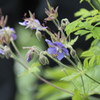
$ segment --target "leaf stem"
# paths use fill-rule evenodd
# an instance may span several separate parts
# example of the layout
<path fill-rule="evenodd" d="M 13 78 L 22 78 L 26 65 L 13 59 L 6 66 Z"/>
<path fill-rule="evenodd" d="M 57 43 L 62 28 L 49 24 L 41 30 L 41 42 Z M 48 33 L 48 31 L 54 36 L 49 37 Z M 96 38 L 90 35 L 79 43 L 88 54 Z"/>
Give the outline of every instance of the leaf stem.
<path fill-rule="evenodd" d="M 95 82 L 99 84 L 100 84 L 100 82 L 99 82 L 91 77 L 87 74 L 85 74 L 87 73 L 83 74 Z"/>
<path fill-rule="evenodd" d="M 61 66 L 64 73 L 68 76 L 69 76 L 69 75 L 63 66 Z M 74 81 L 71 81 L 72 85 L 78 90 L 78 89 L 74 83 L 72 82 Z"/>
<path fill-rule="evenodd" d="M 76 70 L 75 69 L 68 66 L 60 62 L 56 59 L 54 58 L 46 52 L 43 54 L 45 54 L 56 62 L 60 65 L 64 67 L 64 68 L 68 68 L 74 71 L 78 72 L 80 71 Z"/>
<path fill-rule="evenodd" d="M 44 82 L 60 90 L 73 95 L 73 93 L 64 89 L 61 88 L 51 83 L 40 76 L 34 73 L 33 72 L 34 75 Z"/>
<path fill-rule="evenodd" d="M 14 48 L 20 57 L 23 61 L 27 69 L 30 69 L 27 64 L 26 62 L 20 53 L 13 40 L 11 38 L 11 42 Z"/>

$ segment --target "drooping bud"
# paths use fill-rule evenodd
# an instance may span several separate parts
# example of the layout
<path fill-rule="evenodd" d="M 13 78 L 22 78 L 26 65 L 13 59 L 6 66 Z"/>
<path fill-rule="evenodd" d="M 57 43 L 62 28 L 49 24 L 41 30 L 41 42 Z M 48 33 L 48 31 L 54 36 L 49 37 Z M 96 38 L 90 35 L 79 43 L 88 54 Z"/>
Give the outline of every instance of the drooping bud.
<path fill-rule="evenodd" d="M 36 30 L 36 33 L 35 33 L 38 40 L 40 41 L 42 36 L 40 31 L 38 30 Z"/>
<path fill-rule="evenodd" d="M 70 23 L 68 19 L 66 18 L 65 18 L 61 20 L 61 25 L 63 28 L 64 30 L 66 26 Z"/>
<path fill-rule="evenodd" d="M 34 56 L 34 54 L 33 50 L 30 49 L 27 53 L 26 57 L 27 55 L 27 62 L 30 62 Z"/>
<path fill-rule="evenodd" d="M 50 64 L 49 63 L 49 61 L 47 57 L 43 55 L 40 55 L 39 60 L 42 65 Z"/>
<path fill-rule="evenodd" d="M 77 57 L 76 56 L 76 51 L 73 49 L 71 49 L 70 53 L 73 58 Z"/>
<path fill-rule="evenodd" d="M 9 59 L 9 58 L 11 55 L 11 54 L 10 50 L 8 46 L 4 46 L 4 53 L 6 58 Z"/>

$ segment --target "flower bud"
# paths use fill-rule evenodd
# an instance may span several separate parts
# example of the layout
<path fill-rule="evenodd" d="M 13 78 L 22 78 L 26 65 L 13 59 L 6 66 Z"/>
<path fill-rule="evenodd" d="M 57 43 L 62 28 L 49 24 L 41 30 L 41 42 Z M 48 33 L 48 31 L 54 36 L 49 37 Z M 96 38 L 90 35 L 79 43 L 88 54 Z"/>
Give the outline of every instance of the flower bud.
<path fill-rule="evenodd" d="M 4 53 L 6 58 L 7 58 L 8 60 L 11 55 L 9 47 L 5 46 L 4 49 Z"/>
<path fill-rule="evenodd" d="M 74 59 L 76 56 L 76 52 L 73 48 L 70 52 L 71 55 Z"/>
<path fill-rule="evenodd" d="M 40 63 L 43 65 L 49 64 L 49 61 L 47 57 L 43 55 L 42 54 L 39 58 Z"/>
<path fill-rule="evenodd" d="M 27 62 L 30 62 L 34 56 L 34 54 L 33 50 L 30 50 L 28 51 L 26 57 L 27 55 Z"/>
<path fill-rule="evenodd" d="M 36 34 L 37 39 L 40 41 L 42 36 L 40 31 L 37 30 L 35 34 Z"/>
<path fill-rule="evenodd" d="M 65 18 L 61 20 L 61 26 L 65 29 L 68 24 L 70 23 L 68 19 L 66 18 Z"/>

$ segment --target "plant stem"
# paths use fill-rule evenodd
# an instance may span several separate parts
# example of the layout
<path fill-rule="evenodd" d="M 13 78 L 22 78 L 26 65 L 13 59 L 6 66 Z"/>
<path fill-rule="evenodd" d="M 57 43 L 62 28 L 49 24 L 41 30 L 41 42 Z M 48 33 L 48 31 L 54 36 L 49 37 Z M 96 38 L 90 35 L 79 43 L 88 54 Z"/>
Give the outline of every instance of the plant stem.
<path fill-rule="evenodd" d="M 26 68 L 29 69 L 30 69 L 27 64 L 26 62 L 20 53 L 15 44 L 13 40 L 11 38 L 11 42 L 14 48 L 18 54 L 25 64 Z"/>
<path fill-rule="evenodd" d="M 84 82 L 82 74 L 81 76 L 82 84 L 84 93 L 85 93 L 85 89 Z"/>
<path fill-rule="evenodd" d="M 65 71 L 65 67 L 64 69 L 62 65 L 62 67 L 64 72 L 67 76 L 69 76 L 66 70 Z M 72 85 L 78 90 L 78 89 L 74 83 L 72 82 L 74 81 L 71 81 Z"/>
<path fill-rule="evenodd" d="M 68 68 L 74 71 L 79 72 L 79 71 L 72 68 L 60 62 L 56 59 L 52 57 L 52 56 L 45 52 L 44 54 L 45 54 L 56 62 L 60 65 L 64 67 L 64 68 Z"/>
<path fill-rule="evenodd" d="M 96 9 L 93 5 L 89 0 L 86 0 L 95 11 Z"/>
<path fill-rule="evenodd" d="M 99 82 L 91 77 L 85 73 L 84 75 L 85 75 L 92 80 L 97 83 L 100 84 L 100 82 Z"/>
<path fill-rule="evenodd" d="M 100 5 L 100 1 L 98 0 L 95 1 Z"/>
<path fill-rule="evenodd" d="M 33 72 L 34 75 L 44 82 L 60 90 L 73 95 L 73 93 L 64 89 L 61 88 L 51 83 L 40 76 L 34 73 Z"/>

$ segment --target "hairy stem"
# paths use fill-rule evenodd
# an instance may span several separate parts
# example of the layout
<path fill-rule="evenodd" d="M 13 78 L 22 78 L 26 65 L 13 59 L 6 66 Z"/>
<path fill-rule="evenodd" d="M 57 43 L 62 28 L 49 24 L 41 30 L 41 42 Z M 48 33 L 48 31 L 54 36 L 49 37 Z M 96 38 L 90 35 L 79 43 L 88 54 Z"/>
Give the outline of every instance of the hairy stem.
<path fill-rule="evenodd" d="M 33 72 L 34 75 L 44 82 L 60 90 L 73 95 L 73 93 L 64 89 L 61 88 L 51 83 L 40 76 L 34 73 Z"/>

